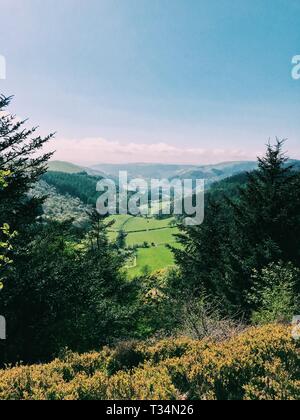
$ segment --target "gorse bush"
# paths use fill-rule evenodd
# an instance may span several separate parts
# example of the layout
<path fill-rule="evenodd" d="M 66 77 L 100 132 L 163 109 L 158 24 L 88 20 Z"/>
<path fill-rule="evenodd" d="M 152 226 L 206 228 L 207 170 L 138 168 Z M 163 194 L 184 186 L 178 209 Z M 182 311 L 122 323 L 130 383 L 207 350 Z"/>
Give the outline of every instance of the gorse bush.
<path fill-rule="evenodd" d="M 191 368 L 189 372 L 189 377 L 191 384 L 191 395 L 195 398 L 199 398 L 223 400 L 231 399 L 238 400 L 246 398 L 249 387 L 256 378 L 257 384 L 267 376 L 270 368 L 273 364 L 275 360 L 280 360 L 281 366 L 290 376 L 289 385 L 300 379 L 300 360 L 296 346 L 291 337 L 290 329 L 282 326 L 268 326 L 258 329 L 253 328 L 241 335 L 224 343 L 209 347 L 203 352 L 191 357 L 190 363 Z M 270 394 L 269 397 L 273 399 L 281 399 L 283 390 L 279 389 L 277 394 Z M 260 388 L 256 388 L 259 392 L 265 389 L 262 383 Z M 281 387 L 286 387 L 283 382 Z"/>
<path fill-rule="evenodd" d="M 166 400 L 180 399 L 240 400 L 291 400 L 300 398 L 300 357 L 298 345 L 292 338 L 290 328 L 278 325 L 269 325 L 259 328 L 253 328 L 229 340 L 219 343 L 213 343 L 206 340 L 199 341 L 183 338 L 165 340 L 151 344 L 134 342 L 115 349 L 106 348 L 101 351 L 82 355 L 67 352 L 60 358 L 47 365 L 19 366 L 0 371 L 0 399 L 15 400 L 137 400 L 161 399 Z"/>

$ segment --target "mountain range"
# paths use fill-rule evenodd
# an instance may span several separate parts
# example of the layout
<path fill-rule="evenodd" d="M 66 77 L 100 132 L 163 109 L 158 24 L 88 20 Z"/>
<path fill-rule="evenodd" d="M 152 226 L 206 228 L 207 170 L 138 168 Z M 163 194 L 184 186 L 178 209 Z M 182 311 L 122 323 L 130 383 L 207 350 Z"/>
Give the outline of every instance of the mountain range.
<path fill-rule="evenodd" d="M 150 164 L 143 163 L 127 164 L 101 164 L 90 167 L 79 166 L 72 163 L 59 161 L 51 161 L 48 166 L 49 170 L 55 172 L 76 173 L 85 172 L 91 175 L 101 176 L 114 179 L 118 178 L 120 171 L 127 171 L 129 179 L 139 178 L 150 179 L 172 179 L 176 178 L 185 179 L 204 179 L 209 182 L 213 182 L 244 172 L 253 170 L 257 168 L 257 162 L 248 161 L 226 162 L 213 165 L 194 165 Z"/>

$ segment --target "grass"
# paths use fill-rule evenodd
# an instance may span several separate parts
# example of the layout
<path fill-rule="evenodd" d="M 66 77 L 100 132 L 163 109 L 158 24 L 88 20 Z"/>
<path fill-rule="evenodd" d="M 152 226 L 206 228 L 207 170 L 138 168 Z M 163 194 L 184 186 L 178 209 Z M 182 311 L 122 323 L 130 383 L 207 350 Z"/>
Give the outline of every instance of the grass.
<path fill-rule="evenodd" d="M 128 246 L 139 245 L 143 245 L 144 241 L 151 245 L 155 244 L 155 246 L 166 244 L 169 244 L 175 242 L 175 238 L 174 235 L 178 232 L 177 228 L 167 228 L 163 229 L 153 230 L 129 233 L 126 241 Z"/>
<path fill-rule="evenodd" d="M 129 215 L 112 215 L 107 219 L 108 221 L 108 223 L 112 221 L 116 222 L 110 227 L 110 231 L 114 231 L 118 232 L 118 231 L 123 229 L 124 231 L 126 225 L 130 219 L 135 219 L 135 218 Z"/>
<path fill-rule="evenodd" d="M 118 215 L 116 216 L 110 216 L 108 220 L 109 221 L 115 220 L 115 223 L 110 229 L 114 231 L 118 231 L 121 229 L 129 233 L 130 232 L 145 231 L 158 229 L 169 228 L 170 224 L 174 219 L 173 218 L 169 218 L 161 220 L 158 220 L 154 218 L 139 217 L 135 217 L 128 215 Z"/>
<path fill-rule="evenodd" d="M 132 217 L 128 222 L 125 227 L 126 232 L 131 232 L 149 230 L 160 229 L 169 227 L 171 222 L 175 219 L 171 218 L 160 220 L 158 220 L 154 218 Z"/>
<path fill-rule="evenodd" d="M 142 246 L 145 242 L 149 244 L 149 248 L 138 248 L 135 263 L 132 267 L 128 268 L 129 277 L 133 277 L 139 275 L 146 271 L 152 272 L 161 269 L 169 267 L 174 265 L 174 258 L 172 252 L 167 248 L 166 244 L 171 244 L 176 246 L 176 239 L 174 235 L 179 232 L 177 227 L 170 227 L 175 218 L 170 218 L 159 220 L 154 218 L 136 217 L 126 215 L 109 216 L 108 222 L 113 220 L 116 222 L 110 227 L 109 236 L 110 240 L 116 240 L 119 230 L 124 230 L 127 234 L 126 242 L 128 246 Z"/>
<path fill-rule="evenodd" d="M 161 246 L 149 248 L 141 248 L 137 250 L 137 255 L 136 266 L 132 268 L 128 269 L 129 276 L 133 278 L 134 277 L 142 274 L 147 271 L 152 272 L 161 269 L 169 267 L 174 266 L 174 258 L 172 252 L 165 245 L 161 245 Z"/>

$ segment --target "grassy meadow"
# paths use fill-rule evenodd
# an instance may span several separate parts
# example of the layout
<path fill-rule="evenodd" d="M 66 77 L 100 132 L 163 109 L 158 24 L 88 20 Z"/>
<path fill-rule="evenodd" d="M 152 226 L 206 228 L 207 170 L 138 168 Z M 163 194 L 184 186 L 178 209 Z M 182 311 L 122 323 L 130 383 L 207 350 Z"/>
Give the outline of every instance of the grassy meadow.
<path fill-rule="evenodd" d="M 174 222 L 174 218 L 168 218 L 160 220 L 153 218 L 139 217 L 135 217 L 128 215 L 117 215 L 109 217 L 108 221 L 116 222 L 110 227 L 109 236 L 111 240 L 116 239 L 119 231 L 122 230 L 127 233 L 126 242 L 127 247 L 138 247 L 136 250 L 136 257 L 128 270 L 130 277 L 139 275 L 146 271 L 151 272 L 174 265 L 174 258 L 172 252 L 166 245 L 176 246 L 176 235 L 178 232 L 177 226 L 173 226 Z M 148 247 L 142 247 L 146 242 Z"/>

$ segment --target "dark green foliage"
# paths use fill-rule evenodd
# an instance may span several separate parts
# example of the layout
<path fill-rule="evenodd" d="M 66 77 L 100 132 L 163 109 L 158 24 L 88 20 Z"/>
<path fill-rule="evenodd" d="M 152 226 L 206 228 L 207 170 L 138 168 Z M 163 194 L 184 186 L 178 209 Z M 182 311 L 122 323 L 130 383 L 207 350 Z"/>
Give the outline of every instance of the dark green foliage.
<path fill-rule="evenodd" d="M 116 242 L 117 247 L 121 249 L 125 249 L 126 247 L 126 242 L 127 234 L 124 230 L 120 230 L 118 233 L 117 237 Z"/>
<path fill-rule="evenodd" d="M 91 176 L 84 172 L 80 173 L 76 173 L 52 172 L 51 171 L 44 174 L 42 179 L 50 185 L 54 186 L 59 193 L 64 194 L 68 194 L 73 197 L 78 198 L 85 204 L 90 204 L 95 206 L 98 198 L 99 194 L 96 189 L 97 182 L 103 178 L 96 176 Z"/>
<path fill-rule="evenodd" d="M 0 344 L 0 363 L 24 361 L 29 362 L 47 360 L 65 347 L 80 351 L 88 350 L 127 336 L 133 327 L 131 305 L 135 292 L 120 272 L 124 262 L 123 257 L 119 255 L 114 244 L 110 244 L 107 238 L 107 226 L 97 213 L 91 214 L 90 229 L 87 237 L 82 241 L 82 234 L 77 236 L 72 221 L 62 223 L 36 217 L 42 213 L 43 196 L 36 196 L 31 188 L 45 172 L 50 154 L 35 157 L 46 141 L 50 140 L 52 136 L 43 139 L 39 137 L 31 139 L 35 129 L 27 131 L 22 128 L 23 123 L 16 123 L 13 116 L 0 116 L 0 171 L 10 171 L 5 180 L 8 186 L 0 191 L 0 219 L 8 223 L 18 234 L 13 240 L 12 263 L 4 280 L 4 288 L 0 295 L 0 314 L 6 316 L 8 339 Z M 90 177 L 85 174 L 79 174 L 76 178 L 75 187 L 84 190 L 89 198 L 91 190 L 95 195 L 97 178 Z M 0 111 L 9 104 L 9 99 L 1 98 Z"/>
<path fill-rule="evenodd" d="M 300 270 L 296 268 L 290 263 L 286 264 L 280 263 L 272 263 L 259 272 L 255 270 L 253 276 L 254 285 L 248 297 L 250 301 L 256 308 L 252 315 L 252 322 L 256 324 L 267 324 L 279 322 L 289 323 L 292 319 L 294 315 L 299 313 L 299 294 L 295 292 L 295 286 L 300 281 Z"/>
<path fill-rule="evenodd" d="M 192 295 L 194 294 L 199 295 L 205 291 L 213 295 L 222 298 L 226 296 L 226 300 L 231 301 L 230 289 L 226 283 L 226 279 L 230 268 L 226 265 L 229 236 L 228 238 L 228 229 L 231 216 L 229 211 L 224 211 L 224 207 L 222 204 L 209 199 L 206 205 L 206 212 L 205 221 L 203 225 L 191 228 L 181 227 L 182 233 L 177 236 L 178 240 L 182 247 L 173 249 L 175 256 L 176 262 L 181 269 L 182 276 L 175 277 L 170 287 L 175 290 L 184 291 Z"/>
<path fill-rule="evenodd" d="M 73 220 L 73 226 L 83 231 L 84 231 L 89 227 L 89 221 L 88 212 L 91 207 L 83 203 L 79 198 L 75 198 L 68 195 L 59 194 L 54 187 L 50 186 L 44 181 L 40 181 L 35 184 L 34 188 L 30 190 L 30 195 L 38 197 L 47 197 L 43 203 L 43 211 L 42 220 L 46 221 L 49 220 L 54 220 L 62 222 L 69 220 Z"/>
<path fill-rule="evenodd" d="M 215 200 L 224 198 L 224 194 L 232 199 L 238 197 L 241 186 L 245 185 L 248 180 L 248 172 L 243 172 L 241 173 L 212 184 L 207 193 L 207 197 L 211 197 Z"/>
<path fill-rule="evenodd" d="M 125 337 L 130 326 L 130 312 L 124 299 L 130 286 L 124 280 L 120 272 L 120 259 L 107 240 L 104 224 L 94 225 L 86 248 L 77 247 L 70 233 L 70 226 L 53 222 L 40 227 L 36 233 L 33 241 L 28 244 L 24 250 L 19 252 L 14 261 L 13 270 L 1 296 L 2 308 L 7 320 L 9 337 L 3 350 L 2 359 L 7 362 L 22 360 L 28 362 L 48 360 L 65 347 L 78 351 L 86 351 L 111 342 L 115 338 Z"/>
<path fill-rule="evenodd" d="M 36 217 L 42 200 L 37 200 L 33 197 L 29 198 L 26 194 L 28 190 L 40 177 L 46 170 L 46 163 L 52 154 L 42 154 L 41 149 L 54 135 L 50 135 L 44 138 L 36 135 L 37 128 L 26 129 L 25 126 L 26 121 L 18 121 L 14 115 L 4 114 L 12 98 L 6 98 L 0 95 L 0 113 L 4 112 L 0 117 L 0 171 L 10 171 L 10 175 L 6 177 L 7 188 L 0 190 L 0 225 L 4 222 L 9 223 L 11 229 L 20 231 Z"/>
<path fill-rule="evenodd" d="M 288 160 L 282 152 L 282 142 L 278 142 L 274 147 L 268 145 L 266 157 L 259 159 L 259 170 L 249 175 L 246 188 L 240 190 L 240 196 L 238 202 L 232 205 L 234 213 L 234 222 L 244 249 L 244 253 L 257 261 L 256 268 L 265 266 L 269 262 L 280 258 L 285 261 L 289 260 L 293 262 L 299 263 L 300 251 L 299 241 L 300 225 L 300 175 L 294 171 L 292 166 L 285 166 Z"/>
<path fill-rule="evenodd" d="M 174 250 L 177 262 L 182 271 L 181 288 L 189 287 L 192 293 L 197 293 L 203 289 L 224 299 L 227 304 L 227 310 L 240 310 L 247 312 L 252 309 L 246 297 L 253 284 L 252 275 L 254 269 L 260 270 L 272 262 L 291 262 L 298 268 L 300 264 L 300 176 L 289 163 L 282 151 L 283 142 L 278 141 L 274 146 L 268 145 L 266 156 L 259 160 L 258 170 L 245 175 L 240 175 L 229 181 L 223 181 L 219 187 L 215 185 L 208 197 L 206 208 L 206 216 L 203 225 L 193 228 L 182 228 L 183 232 L 178 238 L 184 249 Z M 227 190 L 231 194 L 231 198 L 225 197 Z M 240 181 L 244 186 L 237 188 Z M 300 285 L 296 285 L 299 291 Z"/>
<path fill-rule="evenodd" d="M 137 367 L 142 364 L 145 358 L 144 352 L 143 352 L 139 341 L 126 341 L 124 342 L 120 342 L 117 346 L 114 352 L 114 357 L 110 360 L 108 364 L 107 369 L 109 375 L 113 375 L 119 371 L 123 370 L 127 370 L 129 371 Z"/>

